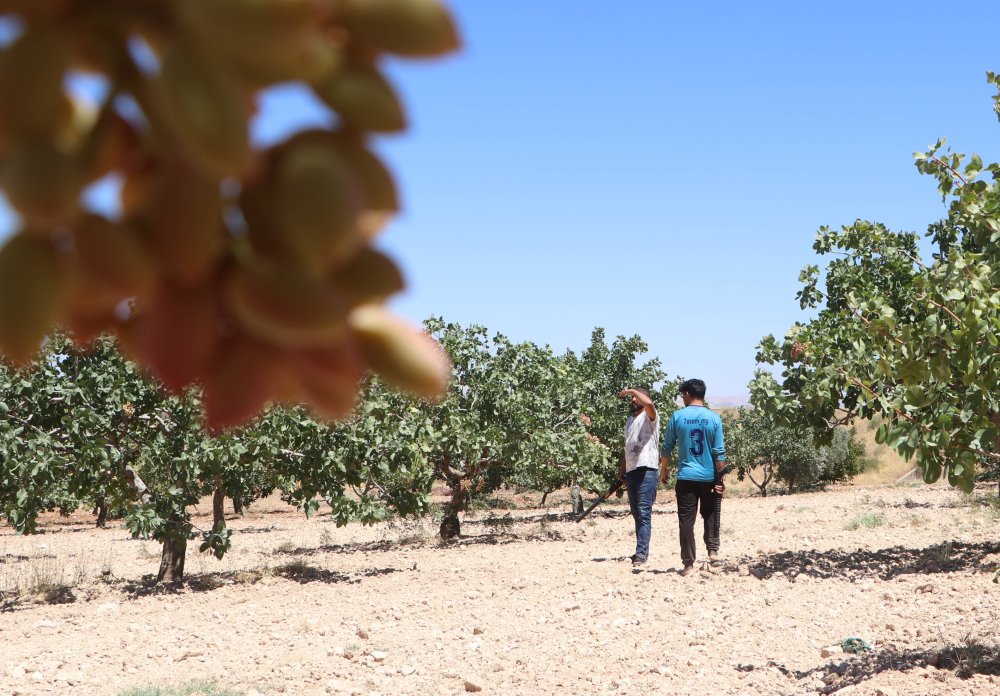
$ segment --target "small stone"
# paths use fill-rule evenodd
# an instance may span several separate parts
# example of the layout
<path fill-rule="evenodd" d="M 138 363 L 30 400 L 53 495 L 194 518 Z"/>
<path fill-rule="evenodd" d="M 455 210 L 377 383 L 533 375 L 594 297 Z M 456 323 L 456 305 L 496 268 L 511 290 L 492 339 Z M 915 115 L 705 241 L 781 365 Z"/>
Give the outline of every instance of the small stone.
<path fill-rule="evenodd" d="M 357 637 L 361 638 L 362 640 L 366 640 L 369 638 L 369 634 L 364 629 L 360 628 L 359 628 L 356 633 Z"/>
<path fill-rule="evenodd" d="M 387 653 L 380 651 L 373 651 L 371 654 L 372 659 L 373 659 L 377 662 L 382 662 L 388 657 Z"/>
<path fill-rule="evenodd" d="M 404 676 L 409 676 L 415 673 L 416 669 L 411 665 L 405 665 L 400 669 L 400 673 Z"/>
<path fill-rule="evenodd" d="M 41 682 L 45 680 L 44 675 L 40 672 L 36 672 L 31 673 L 30 679 L 34 682 Z"/>
<path fill-rule="evenodd" d="M 821 657 L 826 658 L 831 657 L 835 655 L 843 654 L 842 646 L 836 645 L 826 647 L 822 648 L 821 653 Z"/>
<path fill-rule="evenodd" d="M 473 630 L 473 634 L 476 635 L 480 635 L 484 632 L 482 628 L 476 627 Z"/>
<path fill-rule="evenodd" d="M 750 569 L 748 564 L 740 564 L 738 567 L 738 574 L 741 576 L 750 576 Z"/>
<path fill-rule="evenodd" d="M 180 662 L 193 657 L 199 657 L 204 655 L 204 651 L 190 651 L 186 650 L 177 654 L 174 658 L 174 662 Z"/>
<path fill-rule="evenodd" d="M 471 693 L 478 692 L 482 691 L 482 687 L 468 680 L 464 680 L 464 687 L 465 691 Z"/>
<path fill-rule="evenodd" d="M 15 667 L 11 670 L 11 676 L 16 679 L 24 678 L 26 672 L 25 668 L 19 665 Z"/>

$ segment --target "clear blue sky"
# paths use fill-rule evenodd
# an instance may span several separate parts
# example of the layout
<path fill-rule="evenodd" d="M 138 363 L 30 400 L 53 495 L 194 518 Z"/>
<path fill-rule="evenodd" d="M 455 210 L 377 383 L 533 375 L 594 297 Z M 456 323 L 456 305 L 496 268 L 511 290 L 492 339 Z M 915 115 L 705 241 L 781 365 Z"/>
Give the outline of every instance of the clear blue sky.
<path fill-rule="evenodd" d="M 914 169 L 911 155 L 944 134 L 957 149 L 997 159 L 1000 133 L 984 71 L 1000 69 L 1000 2 L 977 1 L 951 5 L 940 2 L 643 2 L 455 0 L 454 6 L 467 44 L 462 54 L 444 63 L 393 66 L 412 113 L 412 133 L 383 147 L 401 177 L 407 203 L 406 215 L 387 233 L 383 243 L 403 260 L 411 288 L 394 306 L 413 320 L 434 312 L 461 323 L 478 322 L 516 338 L 576 349 L 586 346 L 592 327 L 604 326 L 610 335 L 640 333 L 671 374 L 702 377 L 716 396 L 742 394 L 755 368 L 754 347 L 765 333 L 784 333 L 802 315 L 795 298 L 799 269 L 814 260 L 811 244 L 818 226 L 847 224 L 861 216 L 920 233 L 944 211 L 933 182 Z"/>
<path fill-rule="evenodd" d="M 406 135 L 384 139 L 379 148 L 395 169 L 407 209 L 378 242 L 401 262 L 410 288 L 391 304 L 414 322 L 432 314 L 564 350 L 585 348 L 593 326 L 605 326 L 610 336 L 640 334 L 671 375 L 703 377 L 716 397 L 744 394 L 754 369 L 754 346 L 765 333 L 781 334 L 802 315 L 794 298 L 799 268 L 815 261 L 810 247 L 817 227 L 867 218 L 919 233 L 944 212 L 933 183 L 914 169 L 911 155 L 944 134 L 957 149 L 997 160 L 999 129 L 984 71 L 1000 69 L 1000 2 L 728 2 L 553 0 L 451 0 L 466 45 L 461 53 L 441 62 L 392 62 L 388 69 L 408 105 L 412 126 Z M 323 120 L 313 104 L 286 89 L 268 100 L 256 132 L 262 142 L 300 124 Z"/>

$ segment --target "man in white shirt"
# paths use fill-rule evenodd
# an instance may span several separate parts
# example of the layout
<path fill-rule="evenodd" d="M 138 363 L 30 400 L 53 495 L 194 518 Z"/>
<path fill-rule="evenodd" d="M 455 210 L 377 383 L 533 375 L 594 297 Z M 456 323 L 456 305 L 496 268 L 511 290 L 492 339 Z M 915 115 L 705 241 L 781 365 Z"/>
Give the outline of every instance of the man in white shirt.
<path fill-rule="evenodd" d="M 635 522 L 636 538 L 636 551 L 631 560 L 634 567 L 643 565 L 648 558 L 651 529 L 651 510 L 655 500 L 658 481 L 660 426 L 658 414 L 647 388 L 623 389 L 618 396 L 631 398 L 631 413 L 625 424 L 625 452 L 621 465 L 620 474 L 626 483 L 631 513 Z"/>

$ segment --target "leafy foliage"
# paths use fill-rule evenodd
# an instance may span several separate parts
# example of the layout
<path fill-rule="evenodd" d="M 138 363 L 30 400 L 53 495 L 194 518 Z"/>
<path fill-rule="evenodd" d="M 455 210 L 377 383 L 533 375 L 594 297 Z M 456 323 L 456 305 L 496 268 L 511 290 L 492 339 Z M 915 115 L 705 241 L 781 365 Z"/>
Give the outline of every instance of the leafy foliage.
<path fill-rule="evenodd" d="M 201 549 L 221 558 L 230 547 L 230 535 L 222 520 L 205 531 L 191 524 L 190 507 L 217 488 L 247 504 L 279 487 L 288 501 L 311 514 L 323 498 L 330 503 L 339 524 L 354 520 L 371 523 L 386 516 L 386 506 L 404 513 L 420 510 L 426 485 L 408 479 L 398 487 L 412 492 L 391 497 L 368 495 L 372 488 L 357 489 L 371 479 L 367 459 L 350 459 L 354 449 L 370 442 L 371 420 L 357 419 L 337 430 L 313 419 L 301 408 L 275 408 L 246 428 L 214 437 L 203 431 L 200 394 L 192 389 L 179 396 L 167 393 L 119 353 L 112 338 L 99 339 L 88 349 L 80 349 L 59 334 L 51 339 L 31 372 L 21 372 L 0 364 L 0 378 L 5 396 L 0 405 L 0 499 L 6 517 L 19 533 L 33 532 L 40 512 L 57 509 L 67 512 L 102 497 L 128 510 L 126 524 L 133 536 L 164 542 L 164 559 L 178 563 L 175 580 L 183 576 L 183 550 L 188 539 L 201 538 Z M 390 460 L 372 469 L 402 477 L 402 467 Z M 173 575 L 161 566 L 161 577 Z M 356 425 L 366 421 L 367 430 Z"/>
<path fill-rule="evenodd" d="M 162 542 L 160 579 L 181 579 L 187 541 L 199 540 L 199 550 L 222 558 L 232 543 L 220 506 L 225 495 L 245 505 L 278 489 L 285 501 L 311 516 L 325 501 L 336 524 L 377 522 L 393 515 L 421 515 L 429 513 L 428 493 L 435 478 L 452 491 L 442 534 L 458 534 L 458 515 L 475 498 L 509 485 L 548 491 L 573 483 L 597 489 L 616 471 L 616 455 L 593 431 L 603 434 L 619 451 L 626 404 L 615 396 L 622 386 L 661 379 L 656 360 L 636 368 L 636 352 L 646 348 L 639 338 L 619 338 L 609 349 L 599 329 L 582 359 L 527 342 L 516 343 L 478 326 L 463 327 L 434 318 L 425 327 L 448 350 L 454 375 L 445 398 L 435 403 L 407 396 L 372 376 L 362 386 L 362 400 L 350 418 L 334 425 L 317 420 L 303 407 L 275 406 L 247 426 L 212 436 L 202 428 L 203 395 L 198 389 L 169 394 L 120 353 L 113 338 L 103 337 L 82 349 L 59 333 L 51 338 L 31 371 L 19 371 L 0 363 L 0 500 L 6 517 L 20 533 L 33 532 L 40 512 L 57 509 L 66 512 L 97 501 L 126 511 L 126 524 L 133 535 Z M 215 495 L 216 515 L 211 529 L 197 529 L 191 519 L 190 507 L 207 495 Z M 670 388 L 657 393 L 662 403 Z"/>
<path fill-rule="evenodd" d="M 588 430 L 606 446 L 615 465 L 624 457 L 623 426 L 628 413 L 628 402 L 611 396 L 626 388 L 643 387 L 649 389 L 663 426 L 676 407 L 675 397 L 682 378 L 668 379 L 657 357 L 638 365 L 638 357 L 648 351 L 648 345 L 637 335 L 627 338 L 620 335 L 608 346 L 604 329 L 598 328 L 593 331 L 590 344 L 578 358 L 571 354 L 566 357 L 572 370 L 580 376 L 584 392 L 583 399 L 587 406 L 587 415 L 591 422 Z M 586 486 L 592 490 L 604 489 L 617 475 L 616 468 L 604 475 L 597 487 Z"/>
<path fill-rule="evenodd" d="M 499 333 L 490 338 L 484 327 L 474 325 L 466 328 L 431 318 L 426 327 L 442 345 L 452 361 L 453 373 L 447 396 L 439 403 L 423 407 L 424 421 L 415 430 L 436 476 L 447 484 L 452 494 L 440 531 L 446 539 L 459 533 L 457 513 L 467 508 L 471 497 L 490 493 L 505 485 L 520 485 L 548 491 L 574 480 L 588 479 L 607 466 L 607 449 L 588 432 L 587 417 L 590 408 L 583 378 L 568 358 L 556 358 L 548 347 L 543 348 L 528 342 L 515 344 Z"/>
<path fill-rule="evenodd" d="M 798 294 L 803 309 L 816 310 L 815 319 L 794 326 L 782 340 L 766 336 L 758 348 L 758 362 L 782 366 L 781 381 L 761 370 L 750 385 L 754 404 L 782 424 L 805 421 L 822 443 L 831 441 L 833 424 L 858 418 L 881 418 L 875 441 L 894 447 L 905 459 L 915 458 L 929 484 L 945 474 L 951 484 L 969 492 L 973 487 L 978 461 L 1000 461 L 1000 289 L 1000 164 L 984 164 L 980 157 L 953 153 L 941 139 L 929 151 L 915 155 L 918 170 L 937 179 L 939 192 L 948 204 L 947 218 L 929 225 L 927 234 L 935 250 L 927 263 L 919 256 L 916 234 L 891 232 L 882 225 L 860 220 L 839 230 L 821 228 L 813 248 L 820 255 L 836 255 L 821 274 L 818 266 L 808 266 L 800 276 L 804 289 Z M 989 73 L 989 81 L 1000 88 L 995 74 Z"/>

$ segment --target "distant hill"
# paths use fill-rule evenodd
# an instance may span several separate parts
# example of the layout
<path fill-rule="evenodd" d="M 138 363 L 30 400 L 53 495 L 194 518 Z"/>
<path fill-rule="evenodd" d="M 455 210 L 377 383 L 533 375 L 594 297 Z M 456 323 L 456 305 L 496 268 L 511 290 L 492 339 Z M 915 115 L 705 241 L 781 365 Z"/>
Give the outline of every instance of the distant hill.
<path fill-rule="evenodd" d="M 718 396 L 708 395 L 708 403 L 713 408 L 735 408 L 743 406 L 748 406 L 750 403 L 750 394 L 745 394 Z"/>

